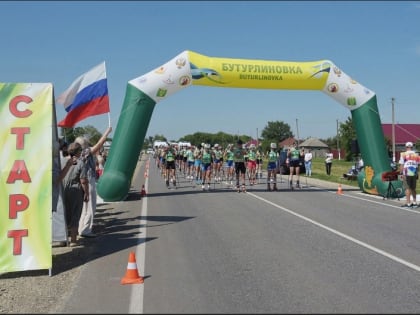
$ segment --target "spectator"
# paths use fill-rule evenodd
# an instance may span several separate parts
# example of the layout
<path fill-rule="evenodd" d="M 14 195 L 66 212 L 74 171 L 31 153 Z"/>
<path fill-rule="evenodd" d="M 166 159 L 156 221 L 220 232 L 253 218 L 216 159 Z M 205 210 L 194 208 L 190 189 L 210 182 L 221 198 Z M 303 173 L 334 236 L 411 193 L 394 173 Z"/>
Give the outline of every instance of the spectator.
<path fill-rule="evenodd" d="M 79 222 L 83 207 L 83 204 L 89 202 L 89 187 L 86 164 L 81 159 L 82 148 L 80 144 L 74 142 L 69 145 L 68 151 L 71 158 L 70 158 L 73 162 L 70 167 L 66 162 L 63 168 L 69 168 L 63 180 L 63 200 L 66 216 L 67 225 L 70 231 L 70 246 L 77 246 L 77 238 Z"/>
<path fill-rule="evenodd" d="M 108 127 L 101 137 L 94 146 L 90 147 L 88 139 L 84 137 L 76 137 L 75 142 L 80 144 L 83 150 L 83 160 L 87 167 L 87 174 L 89 182 L 89 187 L 90 197 L 86 203 L 84 204 L 82 213 L 80 219 L 78 230 L 80 236 L 85 237 L 96 237 L 96 234 L 93 233 L 93 222 L 96 211 L 97 200 L 96 181 L 96 169 L 95 156 L 100 150 L 107 139 L 107 136 L 112 132 L 112 127 Z"/>
<path fill-rule="evenodd" d="M 331 175 L 331 171 L 333 156 L 332 152 L 329 149 L 328 152 L 326 154 L 325 164 L 326 168 L 326 173 L 327 175 Z"/>
<path fill-rule="evenodd" d="M 359 160 L 358 160 L 356 168 L 359 173 L 364 167 L 364 162 L 362 158 L 363 157 L 359 157 Z"/>
<path fill-rule="evenodd" d="M 305 154 L 304 158 L 305 168 L 305 176 L 307 176 L 311 177 L 312 167 L 312 160 L 313 156 L 311 150 L 312 149 L 308 149 L 308 150 Z"/>
<path fill-rule="evenodd" d="M 403 185 L 405 189 L 406 203 L 401 207 L 407 207 L 416 208 L 418 207 L 416 199 L 416 184 L 418 177 L 418 163 L 419 157 L 413 150 L 413 142 L 406 142 L 406 151 L 401 153 L 399 162 L 400 168 L 400 172 L 403 177 Z M 413 203 L 410 203 L 411 196 L 413 199 Z"/>
<path fill-rule="evenodd" d="M 98 152 L 96 156 L 96 178 L 99 179 L 99 178 L 103 173 L 104 168 L 105 164 L 105 159 L 103 155 L 103 152 L 104 150 L 102 146 L 101 148 Z"/>
<path fill-rule="evenodd" d="M 68 144 L 64 139 L 64 137 L 60 137 L 59 140 L 59 145 L 60 159 L 68 156 Z"/>

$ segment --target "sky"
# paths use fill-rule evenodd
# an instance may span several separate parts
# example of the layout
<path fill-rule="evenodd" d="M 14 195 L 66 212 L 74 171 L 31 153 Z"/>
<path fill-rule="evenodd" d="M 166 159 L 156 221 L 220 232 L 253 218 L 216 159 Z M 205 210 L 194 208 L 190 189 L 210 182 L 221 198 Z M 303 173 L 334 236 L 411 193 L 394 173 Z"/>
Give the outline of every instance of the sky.
<path fill-rule="evenodd" d="M 0 55 L 0 82 L 39 83 L 53 83 L 55 97 L 65 91 L 75 79 L 105 60 L 110 101 L 110 113 L 88 118 L 78 123 L 76 127 L 92 125 L 102 133 L 111 121 L 112 129 L 111 138 L 117 126 L 128 82 L 164 64 L 185 50 L 189 50 L 211 57 L 300 62 L 330 60 L 344 72 L 364 86 L 376 93 L 381 123 L 420 123 L 420 1 L 102 1 L 0 1 L 0 28 L 2 32 Z M 204 86 L 191 86 L 156 104 L 145 137 L 161 135 L 175 141 L 184 136 L 198 132 L 215 133 L 220 132 L 258 137 L 269 122 L 280 121 L 289 124 L 294 135 L 300 139 L 311 137 L 326 139 L 337 135 L 337 125 L 346 121 L 352 115 L 348 109 L 320 91 L 215 88 Z M 57 121 L 63 119 L 66 113 L 62 105 L 55 104 Z"/>

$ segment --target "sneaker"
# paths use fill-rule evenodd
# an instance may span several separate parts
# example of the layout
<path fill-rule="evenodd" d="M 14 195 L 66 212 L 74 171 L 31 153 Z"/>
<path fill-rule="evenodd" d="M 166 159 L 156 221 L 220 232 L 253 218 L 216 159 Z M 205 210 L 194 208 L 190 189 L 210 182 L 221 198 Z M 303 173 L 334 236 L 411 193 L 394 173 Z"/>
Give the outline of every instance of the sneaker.
<path fill-rule="evenodd" d="M 208 184 L 207 187 L 208 191 L 210 188 L 210 184 Z"/>
<path fill-rule="evenodd" d="M 403 204 L 405 205 L 401 205 L 401 207 L 405 208 L 409 208 L 413 205 L 407 204 Z"/>
<path fill-rule="evenodd" d="M 412 203 L 410 206 L 413 208 L 418 208 L 418 204 L 416 203 Z"/>
<path fill-rule="evenodd" d="M 202 185 L 202 190 L 205 190 L 205 185 Z"/>

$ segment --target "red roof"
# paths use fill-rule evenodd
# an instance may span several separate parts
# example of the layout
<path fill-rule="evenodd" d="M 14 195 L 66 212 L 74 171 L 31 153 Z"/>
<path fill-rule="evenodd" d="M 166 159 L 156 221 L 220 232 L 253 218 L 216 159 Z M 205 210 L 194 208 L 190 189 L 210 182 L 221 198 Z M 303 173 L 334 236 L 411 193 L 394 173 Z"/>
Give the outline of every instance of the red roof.
<path fill-rule="evenodd" d="M 296 142 L 296 140 L 292 137 L 286 139 L 281 142 L 280 143 L 280 147 L 288 147 L 293 146 Z"/>
<path fill-rule="evenodd" d="M 404 144 L 409 141 L 415 143 L 420 139 L 420 124 L 394 124 L 395 132 L 395 144 Z M 385 138 L 392 140 L 392 124 L 382 124 L 382 128 Z"/>

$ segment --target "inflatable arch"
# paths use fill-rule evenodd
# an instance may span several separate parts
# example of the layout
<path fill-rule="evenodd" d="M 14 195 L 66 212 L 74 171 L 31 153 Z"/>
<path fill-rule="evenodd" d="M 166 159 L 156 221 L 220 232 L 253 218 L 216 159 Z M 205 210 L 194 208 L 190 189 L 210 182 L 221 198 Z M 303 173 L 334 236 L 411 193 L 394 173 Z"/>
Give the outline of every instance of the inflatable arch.
<path fill-rule="evenodd" d="M 364 170 L 358 176 L 359 187 L 366 193 L 394 198 L 403 196 L 402 183 L 395 178 L 389 182 L 383 177 L 392 172 L 380 120 L 375 93 L 360 84 L 351 78 L 329 60 L 324 60 L 309 62 L 295 62 L 217 58 L 205 56 L 189 50 L 183 52 L 165 64 L 148 73 L 128 82 L 125 97 L 103 174 L 100 178 L 97 189 L 99 195 L 105 201 L 120 201 L 125 199 L 129 191 L 133 175 L 155 105 L 176 92 L 191 85 L 199 85 L 230 88 L 309 90 L 319 90 L 336 100 L 350 110 L 364 164 Z"/>

